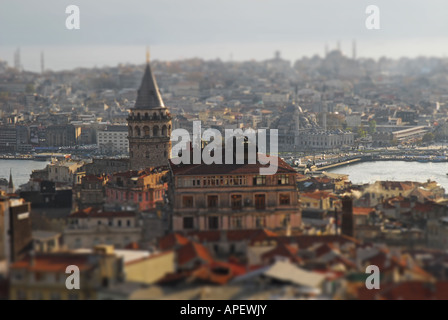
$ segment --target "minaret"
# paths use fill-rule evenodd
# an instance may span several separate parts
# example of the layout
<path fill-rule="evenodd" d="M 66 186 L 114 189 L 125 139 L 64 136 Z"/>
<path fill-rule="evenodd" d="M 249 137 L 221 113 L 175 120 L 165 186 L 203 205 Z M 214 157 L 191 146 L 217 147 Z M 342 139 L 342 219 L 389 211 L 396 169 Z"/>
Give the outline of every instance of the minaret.
<path fill-rule="evenodd" d="M 14 54 L 14 67 L 17 71 L 21 71 L 22 70 L 21 59 L 20 52 L 20 48 L 17 48 L 17 49 Z"/>
<path fill-rule="evenodd" d="M 10 168 L 10 175 L 9 180 L 7 193 L 11 193 L 10 194 L 14 193 L 15 189 L 14 191 L 14 186 L 12 176 L 12 171 Z"/>
<path fill-rule="evenodd" d="M 44 74 L 45 69 L 44 62 L 44 53 L 42 50 L 41 55 L 41 74 Z"/>
<path fill-rule="evenodd" d="M 129 146 L 130 170 L 140 170 L 149 167 L 167 166 L 171 151 L 171 143 L 170 138 L 172 127 L 171 116 L 164 104 L 155 78 L 152 72 L 149 60 L 149 50 L 147 50 L 146 57 L 147 63 L 140 87 L 137 94 L 137 99 L 134 108 L 132 108 L 128 119 L 128 132 Z"/>

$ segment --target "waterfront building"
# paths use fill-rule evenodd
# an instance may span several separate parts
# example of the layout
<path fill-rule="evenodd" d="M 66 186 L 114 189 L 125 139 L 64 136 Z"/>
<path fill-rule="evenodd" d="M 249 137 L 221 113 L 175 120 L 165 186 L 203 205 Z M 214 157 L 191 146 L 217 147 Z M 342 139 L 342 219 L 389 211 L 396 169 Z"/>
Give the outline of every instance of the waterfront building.
<path fill-rule="evenodd" d="M 171 116 L 163 101 L 155 78 L 148 59 L 145 71 L 137 96 L 137 100 L 128 117 L 128 129 L 130 170 L 140 170 L 149 167 L 156 167 L 167 166 L 171 150 L 171 143 L 170 139 L 172 127 L 171 126 Z"/>
<path fill-rule="evenodd" d="M 70 124 L 68 125 L 51 125 L 46 128 L 46 143 L 47 147 L 55 147 L 72 146 L 76 146 L 81 133 L 81 128 Z"/>
<path fill-rule="evenodd" d="M 349 148 L 354 144 L 354 140 L 355 134 L 349 131 L 337 130 L 322 131 L 318 130 L 310 130 L 312 131 L 300 132 L 300 145 L 302 150 L 327 150 L 344 148 Z"/>
<path fill-rule="evenodd" d="M 6 124 L 8 125 L 0 125 L 0 152 L 15 152 L 17 147 L 17 134 L 15 126 L 10 124 Z"/>
<path fill-rule="evenodd" d="M 99 149 L 101 153 L 113 153 L 128 154 L 129 147 L 128 134 L 128 127 L 125 125 L 110 125 L 102 130 L 97 130 L 97 144 Z"/>

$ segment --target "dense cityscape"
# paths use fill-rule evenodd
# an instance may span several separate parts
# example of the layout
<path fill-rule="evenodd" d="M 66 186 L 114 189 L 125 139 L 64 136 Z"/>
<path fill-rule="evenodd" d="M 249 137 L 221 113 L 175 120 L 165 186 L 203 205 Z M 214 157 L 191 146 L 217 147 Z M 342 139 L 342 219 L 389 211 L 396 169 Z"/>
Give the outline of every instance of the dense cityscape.
<path fill-rule="evenodd" d="M 0 297 L 4 299 L 250 299 L 448 299 L 447 281 L 448 197 L 440 182 L 428 178 L 402 181 L 383 180 L 355 184 L 343 170 L 347 166 L 380 161 L 386 166 L 402 163 L 425 163 L 448 162 L 446 150 L 448 109 L 448 58 L 370 59 L 356 57 L 355 41 L 350 55 L 343 54 L 337 47 L 320 56 L 290 61 L 283 59 L 280 50 L 266 61 L 231 61 L 192 59 L 173 61 L 150 60 L 148 51 L 146 64 L 53 72 L 44 68 L 44 56 L 40 74 L 22 70 L 18 49 L 12 66 L 0 60 L 0 162 L 16 163 L 15 169 L 3 167 L 4 177 L 0 177 Z M 256 164 L 246 160 L 237 164 L 173 163 L 171 131 L 185 128 L 191 135 L 195 121 L 201 121 L 202 130 L 251 129 L 278 130 L 278 168 L 274 175 L 260 175 L 262 153 L 258 153 Z M 67 290 L 66 267 L 76 265 L 80 271 L 80 290 Z M 30 171 L 28 180 L 19 186 L 14 178 L 22 163 L 39 163 L 43 168 Z M 367 266 L 377 266 L 380 272 L 380 289 L 366 288 Z M 206 150 L 208 141 L 202 140 L 200 148 Z"/>

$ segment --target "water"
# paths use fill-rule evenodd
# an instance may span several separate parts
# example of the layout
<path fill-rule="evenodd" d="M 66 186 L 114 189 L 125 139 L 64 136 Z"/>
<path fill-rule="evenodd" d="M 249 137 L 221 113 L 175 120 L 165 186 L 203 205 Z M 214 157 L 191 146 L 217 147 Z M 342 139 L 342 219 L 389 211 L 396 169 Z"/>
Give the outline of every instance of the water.
<path fill-rule="evenodd" d="M 30 177 L 30 175 L 34 169 L 41 169 L 45 168 L 48 162 L 44 161 L 22 160 L 8 160 L 0 159 L 0 178 L 5 178 L 9 181 L 10 168 L 12 171 L 14 185 L 16 188 L 23 184 L 27 183 Z"/>
<path fill-rule="evenodd" d="M 354 164 L 329 170 L 327 172 L 348 174 L 351 181 L 356 184 L 367 183 L 372 183 L 378 180 L 403 181 L 411 181 L 424 182 L 430 179 L 438 182 L 448 193 L 448 176 L 445 174 L 448 173 L 448 162 L 431 163 L 431 162 L 426 163 L 398 161 L 378 161 L 374 162 L 366 162 Z"/>
<path fill-rule="evenodd" d="M 354 164 L 329 170 L 329 172 L 348 174 L 350 180 L 354 183 L 371 183 L 380 180 L 413 181 L 425 182 L 429 179 L 437 181 L 444 188 L 448 191 L 448 176 L 445 174 L 448 173 L 448 162 L 438 163 L 427 163 L 396 161 L 377 161 L 375 162 L 367 162 Z M 14 185 L 17 187 L 28 182 L 32 170 L 45 168 L 48 162 L 28 160 L 6 160 L 0 159 L 0 178 L 4 178 L 9 179 L 9 170 L 12 169 Z"/>

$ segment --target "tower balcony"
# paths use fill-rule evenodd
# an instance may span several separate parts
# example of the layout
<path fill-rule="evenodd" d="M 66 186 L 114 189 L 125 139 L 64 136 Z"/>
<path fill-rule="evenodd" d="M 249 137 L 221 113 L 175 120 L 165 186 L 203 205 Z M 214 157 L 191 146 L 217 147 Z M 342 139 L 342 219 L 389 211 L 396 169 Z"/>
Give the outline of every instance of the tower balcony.
<path fill-rule="evenodd" d="M 172 120 L 172 118 L 170 114 L 166 115 L 142 115 L 144 116 L 138 115 L 129 115 L 126 120 L 129 122 L 141 122 L 139 121 L 146 122 L 152 122 L 162 121 L 160 120 L 168 121 Z"/>

